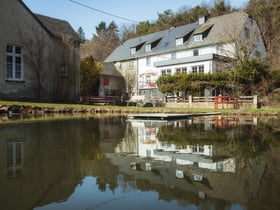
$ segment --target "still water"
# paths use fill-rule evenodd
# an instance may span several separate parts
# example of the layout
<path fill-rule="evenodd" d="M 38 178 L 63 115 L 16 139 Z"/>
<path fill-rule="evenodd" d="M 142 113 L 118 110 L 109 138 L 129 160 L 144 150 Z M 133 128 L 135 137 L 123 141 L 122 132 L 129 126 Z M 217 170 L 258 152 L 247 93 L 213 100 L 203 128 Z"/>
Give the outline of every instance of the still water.
<path fill-rule="evenodd" d="M 250 117 L 223 117 L 219 116 L 190 118 L 185 120 L 173 121 L 148 121 L 128 119 L 124 116 L 111 117 L 105 116 L 97 118 L 86 118 L 62 120 L 0 124 L 0 209 L 7 210 L 23 210 L 27 209 L 42 210 L 66 210 L 143 209 L 182 209 L 193 210 L 198 209 L 237 210 L 280 209 L 280 138 L 280 118 L 262 119 Z"/>

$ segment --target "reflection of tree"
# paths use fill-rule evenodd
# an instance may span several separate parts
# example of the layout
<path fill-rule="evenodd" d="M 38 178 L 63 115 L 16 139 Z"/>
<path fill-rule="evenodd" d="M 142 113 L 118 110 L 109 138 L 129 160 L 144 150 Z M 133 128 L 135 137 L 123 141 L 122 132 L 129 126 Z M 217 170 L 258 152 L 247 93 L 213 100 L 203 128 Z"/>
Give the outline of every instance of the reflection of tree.
<path fill-rule="evenodd" d="M 171 144 L 175 144 L 183 149 L 187 145 L 203 145 L 210 144 L 214 146 L 224 147 L 231 152 L 231 155 L 243 157 L 254 157 L 269 150 L 271 144 L 275 143 L 277 139 L 278 133 L 271 135 L 272 127 L 259 123 L 259 126 L 251 125 L 246 125 L 240 126 L 236 128 L 214 128 L 210 130 L 204 130 L 204 124 L 191 124 L 193 125 L 186 124 L 186 127 L 162 126 L 159 130 L 157 137 L 160 141 L 166 142 Z"/>
<path fill-rule="evenodd" d="M 83 141 L 81 143 L 81 152 L 82 158 L 88 160 L 92 160 L 99 159 L 104 156 L 100 148 L 100 133 L 97 119 L 92 119 L 90 124 L 87 122 L 83 123 L 81 123 L 85 125 L 81 126 L 81 139 L 83 139 Z"/>

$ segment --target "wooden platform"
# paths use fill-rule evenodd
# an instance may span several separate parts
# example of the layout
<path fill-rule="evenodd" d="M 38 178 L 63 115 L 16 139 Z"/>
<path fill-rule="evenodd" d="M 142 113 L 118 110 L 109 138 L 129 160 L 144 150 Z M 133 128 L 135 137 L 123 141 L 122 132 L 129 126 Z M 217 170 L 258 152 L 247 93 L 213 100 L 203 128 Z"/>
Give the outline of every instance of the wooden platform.
<path fill-rule="evenodd" d="M 182 114 L 178 114 L 160 113 L 152 113 L 134 114 L 130 114 L 129 113 L 128 118 L 139 119 L 158 119 L 162 120 L 181 119 L 185 119 L 190 117 L 203 116 L 216 115 L 220 115 L 220 112 L 215 112 L 211 113 L 194 113 Z"/>

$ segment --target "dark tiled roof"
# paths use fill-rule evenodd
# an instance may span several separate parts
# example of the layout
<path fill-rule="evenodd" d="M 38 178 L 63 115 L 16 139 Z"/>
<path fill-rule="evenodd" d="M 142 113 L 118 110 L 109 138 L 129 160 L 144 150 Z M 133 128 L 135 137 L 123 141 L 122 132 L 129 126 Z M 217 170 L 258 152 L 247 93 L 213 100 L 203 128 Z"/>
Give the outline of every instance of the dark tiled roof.
<path fill-rule="evenodd" d="M 104 75 L 102 76 L 107 75 L 117 77 L 122 77 L 121 73 L 118 72 L 114 64 L 112 63 L 103 63 L 103 69 L 100 73 L 100 75 Z"/>
<path fill-rule="evenodd" d="M 66 37 L 71 39 L 73 41 L 80 41 L 80 39 L 78 35 L 73 29 L 70 24 L 66 21 L 58 19 L 45 16 L 37 14 L 34 15 L 38 18 L 38 19 L 53 35 L 57 37 L 62 38 Z"/>
<path fill-rule="evenodd" d="M 123 61 L 151 55 L 155 55 L 164 53 L 173 52 L 189 49 L 205 46 L 213 45 L 221 43 L 226 43 L 232 41 L 232 37 L 238 37 L 240 34 L 249 15 L 242 11 L 237 11 L 235 12 L 220 16 L 211 18 L 203 24 L 199 26 L 198 22 L 181 26 L 167 30 L 162 31 L 131 39 L 128 40 L 117 48 L 106 58 L 105 62 L 110 62 Z M 160 40 L 154 48 L 149 52 L 145 52 L 145 45 L 150 43 L 154 40 Z M 204 33 L 205 31 L 209 32 L 205 38 L 203 38 L 203 41 L 195 42 L 193 36 L 197 34 Z M 189 38 L 185 41 L 183 45 L 176 46 L 176 39 L 185 36 Z M 139 48 L 135 54 L 130 54 L 130 49 L 139 46 Z"/>

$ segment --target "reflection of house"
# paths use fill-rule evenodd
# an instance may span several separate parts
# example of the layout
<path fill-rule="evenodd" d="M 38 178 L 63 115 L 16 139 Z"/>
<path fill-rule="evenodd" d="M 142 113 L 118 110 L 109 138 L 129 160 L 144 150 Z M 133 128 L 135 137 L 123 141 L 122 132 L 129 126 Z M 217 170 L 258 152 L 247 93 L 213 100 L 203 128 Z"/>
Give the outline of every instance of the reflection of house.
<path fill-rule="evenodd" d="M 53 121 L 51 124 L 47 123 L 36 123 L 1 125 L 0 134 L 0 186 L 0 197 L 1 209 L 33 209 L 34 207 L 57 201 L 66 200 L 73 192 L 75 187 L 80 179 L 80 141 L 79 137 L 81 128 L 70 122 L 65 122 Z"/>
<path fill-rule="evenodd" d="M 1 27 L 0 48 L 0 66 L 1 70 L 0 75 L 0 98 L 6 99 L 25 100 L 62 101 L 71 101 L 75 102 L 79 100 L 79 91 L 80 87 L 79 68 L 80 64 L 79 53 L 79 47 L 80 39 L 76 33 L 66 21 L 56 19 L 32 13 L 21 0 L 0 0 L 0 23 Z"/>
<path fill-rule="evenodd" d="M 104 63 L 103 66 L 103 70 L 100 74 L 100 81 L 99 92 L 99 96 L 122 96 L 125 92 L 125 82 L 123 76 L 117 71 L 115 66 L 113 64 L 109 63 Z"/>
<path fill-rule="evenodd" d="M 242 51 L 246 48 L 251 57 L 265 57 L 265 46 L 256 22 L 249 15 L 242 11 L 237 11 L 232 13 L 216 17 L 209 18 L 201 17 L 198 22 L 168 29 L 143 36 L 130 39 L 118 47 L 105 61 L 114 63 L 123 75 L 127 72 L 135 72 L 137 84 L 135 88 L 135 93 L 152 97 L 157 97 L 159 94 L 155 85 L 155 81 L 162 75 L 172 75 L 178 73 L 190 73 L 194 74 L 211 73 L 232 69 L 233 61 L 238 54 L 247 53 Z"/>
<path fill-rule="evenodd" d="M 157 138 L 157 133 L 160 127 L 167 124 L 170 124 L 170 122 L 163 121 L 159 121 L 131 120 L 131 124 L 134 130 L 136 143 L 134 144 L 137 148 L 132 151 L 117 150 L 120 152 L 130 153 L 137 150 L 137 155 L 141 157 L 150 157 L 158 160 L 175 162 L 179 165 L 192 165 L 201 168 L 209 169 L 217 171 L 231 172 L 235 172 L 235 158 L 223 158 L 213 160 L 214 155 L 219 156 L 219 154 L 215 154 L 216 150 L 215 151 L 212 145 L 189 145 L 179 146 L 175 144 L 168 144 L 164 142 L 160 142 Z M 173 126 L 177 126 L 181 123 L 173 121 Z M 124 146 L 121 147 L 125 148 Z"/>

